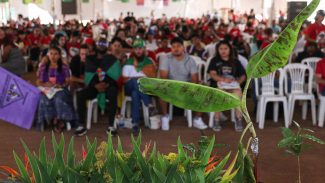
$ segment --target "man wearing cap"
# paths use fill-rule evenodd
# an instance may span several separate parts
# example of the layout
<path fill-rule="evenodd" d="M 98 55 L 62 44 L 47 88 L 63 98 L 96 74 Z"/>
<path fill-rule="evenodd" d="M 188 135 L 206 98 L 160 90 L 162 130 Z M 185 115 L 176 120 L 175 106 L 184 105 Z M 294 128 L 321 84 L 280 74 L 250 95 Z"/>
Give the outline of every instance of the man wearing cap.
<path fill-rule="evenodd" d="M 315 19 L 315 23 L 312 24 L 308 26 L 305 32 L 305 38 L 307 42 L 306 44 L 308 45 L 310 41 L 316 43 L 317 36 L 322 32 L 325 32 L 325 25 L 321 22 L 324 20 L 325 12 L 324 10 L 318 10 Z"/>
<path fill-rule="evenodd" d="M 86 112 L 86 101 L 96 99 L 101 110 L 103 111 L 107 109 L 108 111 L 108 119 L 109 125 L 106 132 L 116 136 L 117 130 L 114 126 L 114 121 L 117 110 L 117 104 L 118 86 L 117 82 L 121 75 L 121 68 L 120 63 L 116 57 L 111 54 L 107 54 L 107 49 L 108 44 L 97 44 L 97 51 L 98 49 L 97 55 L 88 55 L 86 59 L 85 68 L 84 81 L 85 79 L 85 88 L 77 93 L 77 108 L 79 119 L 81 124 L 85 124 Z M 106 102 L 108 102 L 108 106 L 106 106 Z"/>
<path fill-rule="evenodd" d="M 146 49 L 144 40 L 140 39 L 136 39 L 132 45 L 133 49 L 133 56 L 127 60 L 123 68 L 122 73 L 125 85 L 125 92 L 126 96 L 130 96 L 132 99 L 131 105 L 132 107 L 131 113 L 133 126 L 133 132 L 136 136 L 139 132 L 140 115 L 139 111 L 141 106 L 141 101 L 147 106 L 153 110 L 152 102 L 151 104 L 151 99 L 148 95 L 144 94 L 139 91 L 138 83 L 137 82 L 138 78 L 147 77 L 156 77 L 156 70 L 155 66 L 150 58 L 145 55 Z"/>
<path fill-rule="evenodd" d="M 193 59 L 187 54 L 185 54 L 185 50 L 183 41 L 180 37 L 176 37 L 171 40 L 171 55 L 167 55 L 165 58 L 160 61 L 159 70 L 160 74 L 160 78 L 167 79 L 183 81 L 187 82 L 198 83 L 198 70 L 194 59 Z M 162 112 L 162 130 L 167 131 L 169 130 L 169 116 L 167 112 L 167 102 L 160 100 L 160 105 Z M 201 117 L 202 113 L 196 113 L 193 122 L 193 126 L 199 129 L 206 129 L 207 125 L 203 121 Z"/>

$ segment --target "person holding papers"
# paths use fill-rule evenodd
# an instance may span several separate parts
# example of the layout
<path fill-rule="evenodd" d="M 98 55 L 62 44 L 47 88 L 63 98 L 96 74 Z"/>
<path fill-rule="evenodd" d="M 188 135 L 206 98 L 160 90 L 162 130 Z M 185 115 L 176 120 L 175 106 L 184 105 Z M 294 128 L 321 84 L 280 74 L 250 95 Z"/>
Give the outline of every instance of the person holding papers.
<path fill-rule="evenodd" d="M 37 126 L 42 127 L 45 122 L 52 122 L 54 126 L 54 130 L 61 133 L 65 126 L 65 122 L 72 121 L 76 120 L 76 116 L 73 107 L 69 101 L 71 96 L 69 92 L 66 88 L 69 82 L 70 75 L 68 66 L 62 63 L 61 52 L 60 48 L 56 47 L 49 48 L 47 56 L 50 61 L 42 65 L 39 69 L 39 73 L 37 81 L 37 85 L 43 93 L 40 100 L 38 110 Z"/>
<path fill-rule="evenodd" d="M 208 67 L 208 72 L 211 78 L 210 86 L 218 88 L 234 94 L 241 98 L 242 95 L 240 86 L 246 79 L 246 74 L 244 69 L 240 62 L 235 58 L 234 51 L 230 43 L 226 41 L 220 41 L 216 46 L 216 55 L 211 61 Z M 236 110 L 236 115 L 235 130 L 239 132 L 243 130 L 242 121 L 242 117 L 241 113 L 239 109 Z M 216 131 L 221 131 L 220 120 L 220 111 L 215 113 L 214 125 L 213 130 Z"/>

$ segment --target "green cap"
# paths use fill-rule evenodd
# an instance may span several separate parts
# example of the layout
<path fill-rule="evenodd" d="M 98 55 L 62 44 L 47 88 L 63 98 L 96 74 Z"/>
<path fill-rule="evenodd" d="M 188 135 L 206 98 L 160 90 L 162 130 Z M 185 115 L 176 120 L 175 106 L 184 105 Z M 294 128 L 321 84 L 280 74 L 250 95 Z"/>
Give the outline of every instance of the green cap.
<path fill-rule="evenodd" d="M 145 41 L 142 39 L 135 39 L 132 46 L 134 48 L 141 48 L 145 47 Z"/>

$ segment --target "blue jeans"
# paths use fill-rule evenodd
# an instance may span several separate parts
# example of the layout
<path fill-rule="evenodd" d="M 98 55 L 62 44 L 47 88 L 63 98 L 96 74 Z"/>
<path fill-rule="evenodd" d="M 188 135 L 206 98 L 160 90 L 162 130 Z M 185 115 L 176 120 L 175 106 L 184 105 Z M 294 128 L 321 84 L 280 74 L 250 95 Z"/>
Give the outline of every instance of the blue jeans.
<path fill-rule="evenodd" d="M 132 100 L 131 105 L 132 106 L 131 109 L 132 122 L 134 126 L 138 126 L 140 121 L 140 115 L 141 113 L 139 112 L 142 104 L 141 101 L 142 100 L 147 107 L 151 102 L 151 100 L 150 96 L 147 95 L 140 92 L 139 89 L 137 81 L 137 79 L 131 79 L 125 83 L 125 92 L 126 96 L 131 96 Z"/>

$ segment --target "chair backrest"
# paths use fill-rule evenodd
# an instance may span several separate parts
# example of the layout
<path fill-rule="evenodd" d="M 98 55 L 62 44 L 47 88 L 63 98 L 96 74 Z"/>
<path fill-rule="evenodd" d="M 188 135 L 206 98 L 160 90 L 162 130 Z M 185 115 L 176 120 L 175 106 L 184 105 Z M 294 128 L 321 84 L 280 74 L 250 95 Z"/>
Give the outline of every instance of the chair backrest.
<path fill-rule="evenodd" d="M 207 50 L 209 57 L 213 57 L 215 55 L 216 49 L 215 51 L 216 43 L 211 43 L 205 46 L 205 50 Z"/>
<path fill-rule="evenodd" d="M 279 95 L 283 95 L 283 89 L 284 73 L 283 69 L 278 69 L 278 70 L 268 75 L 261 78 L 256 78 L 254 79 L 255 85 L 255 90 L 256 96 L 265 95 L 276 95 L 276 92 L 274 91 L 278 91 L 277 94 Z M 276 89 L 275 82 L 276 79 L 278 79 L 279 87 L 280 88 Z M 277 73 L 279 73 L 278 78 L 276 77 L 277 75 Z"/>
<path fill-rule="evenodd" d="M 210 76 L 208 72 L 208 68 L 212 59 L 214 56 L 212 56 L 208 58 L 206 62 L 206 65 L 204 73 L 204 83 L 207 84 L 207 83 L 210 78 Z"/>
<path fill-rule="evenodd" d="M 206 63 L 207 62 L 205 62 L 199 57 L 191 55 L 192 56 L 190 57 L 194 59 L 198 69 L 198 78 L 200 82 L 204 82 L 204 73 L 201 73 L 205 71 L 207 66 Z"/>
<path fill-rule="evenodd" d="M 312 68 L 315 73 L 317 63 L 323 58 L 315 57 L 308 57 L 310 58 L 306 58 L 302 60 L 302 64 L 309 65 L 311 68 L 312 66 Z"/>
<path fill-rule="evenodd" d="M 161 53 L 156 54 L 156 60 L 159 61 L 164 57 L 168 56 L 167 55 L 167 53 L 163 52 L 159 52 Z"/>
<path fill-rule="evenodd" d="M 285 91 L 287 95 L 289 92 L 288 87 L 292 88 L 290 93 L 297 94 L 307 94 L 305 93 L 311 94 L 312 92 L 312 82 L 314 74 L 313 70 L 310 66 L 302 64 L 289 64 L 284 67 L 285 77 Z M 304 87 L 305 85 L 305 77 L 307 76 L 307 72 L 308 72 L 307 91 L 306 91 Z"/>

